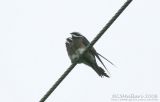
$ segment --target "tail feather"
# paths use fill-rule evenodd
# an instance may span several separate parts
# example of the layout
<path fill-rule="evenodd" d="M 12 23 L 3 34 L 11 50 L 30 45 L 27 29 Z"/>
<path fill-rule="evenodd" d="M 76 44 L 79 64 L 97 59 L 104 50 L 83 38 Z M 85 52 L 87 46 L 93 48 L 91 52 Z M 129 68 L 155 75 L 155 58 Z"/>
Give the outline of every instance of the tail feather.
<path fill-rule="evenodd" d="M 103 77 L 104 76 L 109 78 L 109 74 L 108 76 L 103 69 L 97 65 L 96 60 L 92 58 L 88 58 L 91 56 L 88 57 L 87 55 L 85 56 L 84 57 L 83 63 L 89 66 L 101 77 Z M 94 57 L 94 56 L 93 55 L 93 57 Z M 93 60 L 90 60 L 91 59 Z"/>
<path fill-rule="evenodd" d="M 115 64 L 100 54 L 98 52 L 97 54 L 103 58 L 111 64 L 116 67 L 117 67 Z M 99 58 L 98 57 L 98 59 L 99 59 Z M 102 63 L 102 62 L 101 61 L 101 63 Z"/>
<path fill-rule="evenodd" d="M 109 78 L 109 74 L 108 76 L 103 69 L 100 67 L 98 66 L 93 68 L 100 77 L 103 77 L 104 76 Z"/>

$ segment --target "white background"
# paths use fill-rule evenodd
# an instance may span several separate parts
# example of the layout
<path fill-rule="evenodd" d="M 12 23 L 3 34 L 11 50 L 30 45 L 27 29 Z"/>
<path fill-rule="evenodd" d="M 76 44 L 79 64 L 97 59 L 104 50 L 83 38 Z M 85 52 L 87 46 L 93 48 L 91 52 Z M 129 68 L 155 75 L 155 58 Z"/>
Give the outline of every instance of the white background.
<path fill-rule="evenodd" d="M 84 35 L 91 41 L 98 33 L 108 21 L 123 4 L 126 0 L 1 0 L 0 3 L 0 102 L 38 102 L 48 90 L 70 65 L 70 61 L 67 54 L 65 46 L 65 39 L 70 36 L 69 32 L 76 31 L 80 32 Z M 160 75 L 160 66 L 159 62 L 160 58 L 160 19 L 159 7 L 160 1 L 158 0 L 134 0 L 129 6 L 109 29 L 95 45 L 95 47 L 99 53 L 106 57 L 116 64 L 119 68 L 115 68 L 104 60 L 104 62 L 108 68 L 111 74 L 111 78 L 101 78 L 89 67 L 82 64 L 76 66 L 72 71 L 51 95 L 46 102 L 111 102 L 112 95 L 117 94 L 156 94 L 160 97 L 160 83 L 159 79 Z"/>

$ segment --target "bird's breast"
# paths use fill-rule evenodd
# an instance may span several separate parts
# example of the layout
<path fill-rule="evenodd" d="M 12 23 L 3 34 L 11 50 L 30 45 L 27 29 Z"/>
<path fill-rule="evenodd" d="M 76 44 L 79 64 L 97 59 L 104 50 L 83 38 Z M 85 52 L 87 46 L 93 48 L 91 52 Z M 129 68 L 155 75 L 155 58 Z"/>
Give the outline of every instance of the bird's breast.
<path fill-rule="evenodd" d="M 71 57 L 72 60 L 74 60 L 78 58 L 80 56 L 77 54 L 72 54 Z"/>
<path fill-rule="evenodd" d="M 71 60 L 73 61 L 79 58 L 79 57 L 83 52 L 85 49 L 86 48 L 78 48 L 75 52 L 75 53 L 71 55 Z M 79 63 L 83 62 L 81 61 L 77 62 Z"/>
<path fill-rule="evenodd" d="M 76 52 L 77 52 L 78 55 L 82 54 L 84 52 L 85 48 L 78 48 Z"/>

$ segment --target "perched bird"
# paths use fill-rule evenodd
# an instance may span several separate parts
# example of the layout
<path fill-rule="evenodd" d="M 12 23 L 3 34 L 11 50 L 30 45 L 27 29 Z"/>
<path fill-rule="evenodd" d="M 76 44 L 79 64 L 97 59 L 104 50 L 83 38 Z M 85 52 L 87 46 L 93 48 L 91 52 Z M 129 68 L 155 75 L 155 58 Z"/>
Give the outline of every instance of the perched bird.
<path fill-rule="evenodd" d="M 98 59 L 105 68 L 107 70 L 106 66 L 104 64 L 100 58 L 101 57 L 108 61 L 108 62 L 114 66 L 115 66 L 112 62 L 97 52 L 93 46 L 91 49 L 91 51 Z M 87 46 L 91 43 L 87 40 L 87 38 L 82 35 L 78 32 L 73 32 L 71 33 L 72 37 L 76 36 L 74 37 L 78 36 L 76 37 L 81 37 L 82 39 L 83 44 L 86 46 Z M 99 58 L 99 56 L 100 56 L 100 57 Z"/>
<path fill-rule="evenodd" d="M 78 59 L 80 54 L 82 54 L 85 49 L 90 43 L 84 36 L 77 32 L 73 32 L 71 33 L 72 37 L 67 38 L 66 41 L 66 47 L 68 54 L 69 57 L 72 63 L 76 60 L 74 59 Z M 110 62 L 112 64 L 114 64 L 107 59 L 101 55 L 97 53 L 95 49 L 93 48 L 90 49 L 90 50 L 86 52 L 84 56 L 80 59 L 78 63 L 83 63 L 89 66 L 94 70 L 95 70 L 98 75 L 102 77 L 103 76 L 109 77 L 109 75 L 105 73 L 105 71 L 100 67 L 98 65 L 96 61 L 96 58 L 95 57 L 99 58 L 98 59 L 106 69 L 107 69 L 101 60 L 99 56 L 99 55 L 103 58 Z"/>

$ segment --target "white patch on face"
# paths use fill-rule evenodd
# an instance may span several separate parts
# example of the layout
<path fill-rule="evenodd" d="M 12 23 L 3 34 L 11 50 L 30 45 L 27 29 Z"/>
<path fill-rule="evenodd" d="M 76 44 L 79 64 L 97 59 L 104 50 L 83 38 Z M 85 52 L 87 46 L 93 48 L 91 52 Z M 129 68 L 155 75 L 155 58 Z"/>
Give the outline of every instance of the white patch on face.
<path fill-rule="evenodd" d="M 67 41 L 65 42 L 69 44 L 69 42 Z"/>

